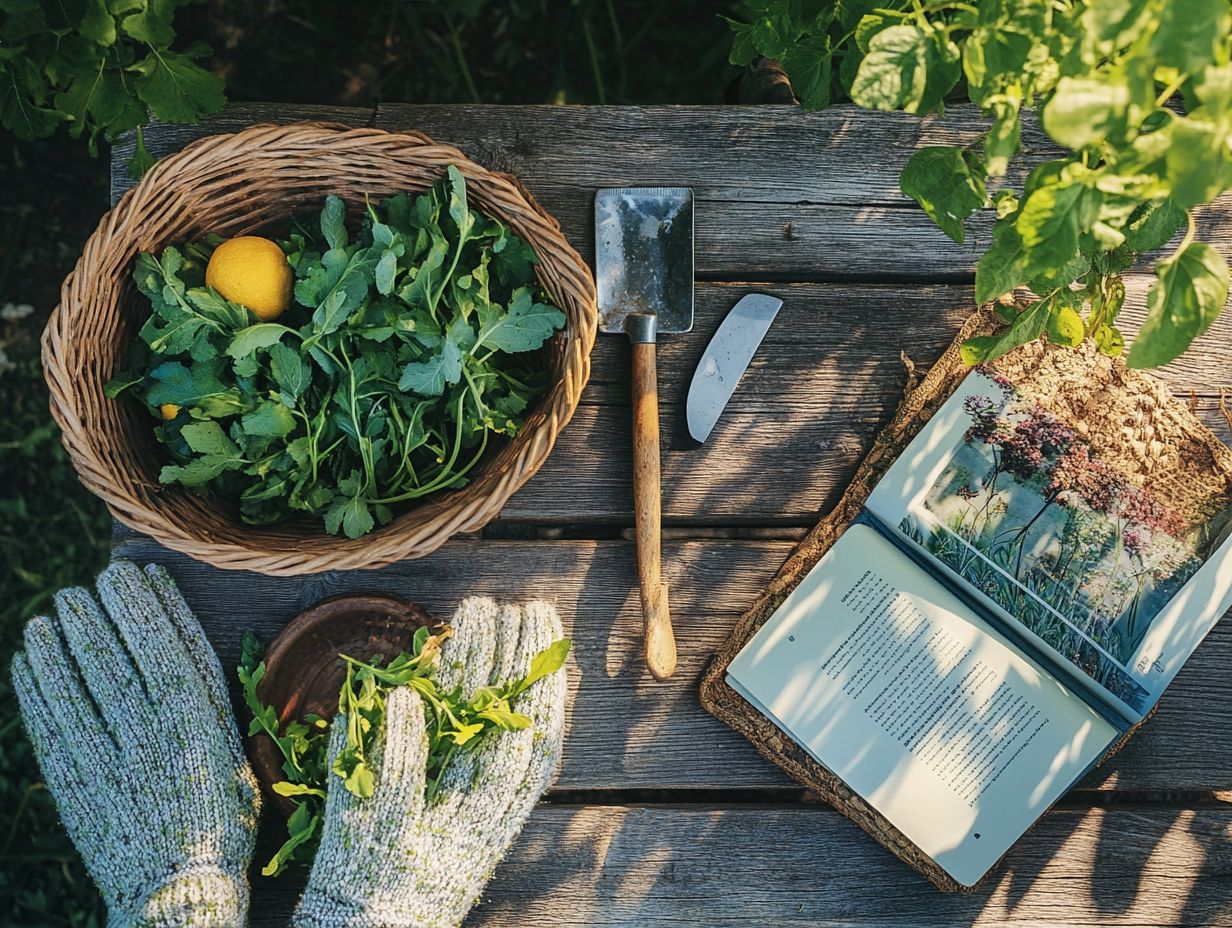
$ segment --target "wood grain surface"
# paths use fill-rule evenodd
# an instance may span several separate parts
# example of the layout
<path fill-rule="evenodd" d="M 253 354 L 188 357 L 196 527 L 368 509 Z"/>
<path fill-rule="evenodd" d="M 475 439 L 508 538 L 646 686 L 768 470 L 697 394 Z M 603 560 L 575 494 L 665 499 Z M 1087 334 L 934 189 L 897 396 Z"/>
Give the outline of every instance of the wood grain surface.
<path fill-rule="evenodd" d="M 663 576 L 671 586 L 680 667 L 669 681 L 657 684 L 644 669 L 633 528 L 629 363 L 626 339 L 600 338 L 583 403 L 541 472 L 512 498 L 486 538 L 459 538 L 431 557 L 374 572 L 282 580 L 212 570 L 129 534 L 117 533 L 117 554 L 170 565 L 228 667 L 248 626 L 268 639 L 298 610 L 333 592 L 396 592 L 443 616 L 467 593 L 555 599 L 574 639 L 568 740 L 557 790 L 536 812 L 468 926 L 670 926 L 1232 925 L 1232 622 L 1219 624 L 1169 689 L 1155 718 L 1106 767 L 1095 771 L 1013 849 L 1003 869 L 976 896 L 944 897 L 830 809 L 801 799 L 792 782 L 698 706 L 695 684 L 703 664 L 781 563 L 802 531 L 832 506 L 902 394 L 906 353 L 922 370 L 934 362 L 972 306 L 972 272 L 991 230 L 991 215 L 976 216 L 965 244 L 951 243 L 898 191 L 897 172 L 917 146 L 973 140 L 984 123 L 968 106 L 925 120 L 839 108 L 812 115 L 791 107 L 515 107 L 386 105 L 365 109 L 247 105 L 197 127 L 155 126 L 145 136 L 155 155 L 177 149 L 191 139 L 252 124 L 307 119 L 425 131 L 488 166 L 516 173 L 588 259 L 593 254 L 591 204 L 597 186 L 691 184 L 696 195 L 696 325 L 690 335 L 662 337 L 658 349 L 664 535 Z M 685 433 L 682 402 L 693 368 L 725 312 L 749 290 L 783 297 L 784 306 L 709 440 L 698 448 Z M 1220 391 L 1232 382 L 1231 315 L 1159 375 L 1225 438 Z M 284 925 L 300 885 L 293 880 L 255 885 L 253 925 Z M 1232 200 L 1201 213 L 1199 234 L 1232 256 Z M 1151 255 L 1127 279 L 1126 328 L 1132 332 L 1143 317 Z M 1028 126 L 1015 182 L 1052 149 L 1037 129 Z M 113 152 L 113 196 L 123 193 L 131 141 Z"/>
<path fill-rule="evenodd" d="M 1225 808 L 1124 809 L 1120 808 L 1063 809 L 1050 813 L 1010 851 L 1000 871 L 975 895 L 942 895 L 829 807 L 671 806 L 580 807 L 540 805 L 464 926 L 471 928 L 575 926 L 588 928 L 942 928 L 1144 926 L 1223 928 L 1232 924 L 1227 884 L 1232 877 L 1232 811 Z M 251 920 L 253 928 L 284 926 L 303 882 L 291 879 L 270 882 L 257 877 L 258 905 Z"/>
<path fill-rule="evenodd" d="M 576 247 L 589 259 L 593 253 L 591 201 L 597 186 L 692 186 L 696 204 L 696 273 L 700 279 L 757 280 L 885 279 L 911 281 L 968 278 L 990 237 L 992 211 L 983 211 L 964 245 L 952 243 L 898 187 L 898 173 L 917 146 L 972 142 L 987 123 L 972 106 L 950 107 L 943 119 L 863 111 L 847 106 L 810 114 L 788 106 L 734 107 L 423 106 L 387 104 L 374 109 L 269 106 L 240 106 L 200 126 L 161 126 L 145 135 L 153 154 L 174 150 L 202 134 L 235 130 L 255 122 L 282 122 L 311 119 L 395 129 L 415 129 L 456 146 L 483 165 L 517 174 L 544 207 L 557 217 Z M 1201 213 L 1200 235 L 1232 255 L 1232 197 Z M 1029 169 L 1057 150 L 1030 124 L 1023 131 L 1024 155 L 1005 182 L 1019 185 Z M 112 191 L 122 190 L 128 146 L 120 145 L 112 162 L 121 164 Z"/>
<path fill-rule="evenodd" d="M 631 541 L 524 541 L 462 540 L 449 543 L 431 557 L 370 572 L 332 572 L 309 578 L 285 579 L 211 568 L 128 533 L 118 540 L 117 554 L 143 563 L 155 560 L 168 566 L 195 608 L 225 667 L 235 666 L 244 629 L 251 628 L 267 642 L 297 613 L 322 598 L 340 593 L 385 592 L 416 602 L 438 619 L 446 619 L 462 597 L 474 593 L 510 599 L 545 597 L 556 602 L 575 645 L 570 665 L 569 729 L 558 789 L 733 789 L 790 787 L 793 781 L 759 758 L 750 743 L 702 710 L 695 691 L 702 667 L 789 554 L 792 542 L 720 541 L 668 542 L 664 548 L 664 575 L 673 592 L 679 668 L 669 681 L 657 683 L 645 669 L 635 547 Z M 1232 673 L 1232 622 L 1224 621 L 1216 628 L 1169 689 L 1157 714 L 1105 769 L 1096 770 L 1082 785 L 1083 789 L 1133 792 L 1185 790 L 1204 797 L 1232 789 L 1232 764 L 1221 745 L 1232 744 Z"/>

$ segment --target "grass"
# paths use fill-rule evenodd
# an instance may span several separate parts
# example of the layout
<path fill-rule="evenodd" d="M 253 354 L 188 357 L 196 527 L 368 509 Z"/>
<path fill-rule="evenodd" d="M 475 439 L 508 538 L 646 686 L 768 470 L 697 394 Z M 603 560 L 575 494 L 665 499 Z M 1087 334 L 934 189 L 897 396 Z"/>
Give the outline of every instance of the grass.
<path fill-rule="evenodd" d="M 106 562 L 110 522 L 101 504 L 79 485 L 48 414 L 46 390 L 35 350 L 37 331 L 33 315 L 22 319 L 0 321 L 0 346 L 13 365 L 0 374 L 0 389 L 5 397 L 5 414 L 0 420 L 0 452 L 4 478 L 0 507 L 0 556 L 7 568 L 0 579 L 0 651 L 6 671 L 0 675 L 0 697 L 5 703 L 0 729 L 0 907 L 13 924 L 83 926 L 103 925 L 103 910 L 69 840 L 58 824 L 53 801 L 42 785 L 11 694 L 6 666 L 26 618 L 47 609 L 53 592 L 62 587 L 86 581 Z"/>
<path fill-rule="evenodd" d="M 355 16 L 351 0 L 288 0 L 260 5 L 247 0 L 210 0 L 183 8 L 176 20 L 185 42 L 202 37 L 216 50 L 211 64 L 227 78 L 231 100 L 368 105 L 379 102 L 442 103 L 719 103 L 736 72 L 726 61 L 730 34 L 716 13 L 731 12 L 732 3 L 646 0 L 467 0 L 373 5 L 372 15 Z M 25 619 L 47 609 L 56 589 L 89 582 L 108 558 L 109 519 L 101 503 L 80 487 L 50 418 L 38 358 L 38 336 L 62 281 L 106 206 L 107 162 L 86 157 L 84 145 L 62 138 L 31 144 L 0 140 L 0 309 L 7 304 L 33 307 L 23 318 L 0 318 L 0 391 L 4 413 L 0 421 L 0 626 L 0 701 L 0 913 L 0 923 L 79 928 L 105 924 L 105 911 L 58 821 L 51 798 L 41 784 L 9 690 L 7 667 Z"/>

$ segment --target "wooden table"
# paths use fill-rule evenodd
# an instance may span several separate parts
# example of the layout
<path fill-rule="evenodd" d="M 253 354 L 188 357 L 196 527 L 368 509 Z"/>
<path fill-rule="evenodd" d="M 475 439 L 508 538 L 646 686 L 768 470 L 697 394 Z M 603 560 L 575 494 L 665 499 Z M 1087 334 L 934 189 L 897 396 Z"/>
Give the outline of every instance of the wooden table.
<path fill-rule="evenodd" d="M 298 610 L 336 591 L 392 590 L 444 616 L 467 593 L 556 599 L 575 644 L 567 743 L 558 785 L 536 812 L 467 924 L 475 926 L 704 926 L 1232 925 L 1232 623 L 1222 621 L 1176 680 L 1155 717 L 1111 763 L 1093 773 L 1011 851 L 1002 866 L 974 895 L 941 895 L 830 808 L 811 799 L 697 704 L 696 681 L 705 661 L 818 514 L 832 505 L 902 392 L 904 350 L 920 368 L 934 361 L 972 305 L 973 264 L 988 239 L 990 216 L 980 216 L 966 245 L 954 245 L 898 190 L 897 172 L 917 145 L 971 140 L 980 127 L 976 113 L 957 107 L 941 121 L 840 109 L 813 115 L 788 107 L 581 108 L 381 105 L 377 110 L 244 105 L 201 127 L 155 127 L 145 135 L 154 154 L 170 152 L 194 137 L 258 122 L 312 119 L 422 131 L 455 144 L 483 164 L 517 173 L 587 258 L 593 253 L 591 208 L 595 187 L 613 185 L 691 185 L 697 196 L 697 309 L 694 333 L 660 341 L 661 413 L 665 436 L 680 435 L 687 378 L 725 311 L 749 289 L 777 293 L 785 305 L 713 434 L 700 449 L 671 438 L 664 447 L 665 572 L 672 589 L 681 663 L 672 680 L 656 684 L 641 666 L 631 507 L 628 348 L 624 338 L 599 336 L 590 385 L 550 460 L 480 537 L 458 537 L 434 555 L 377 572 L 329 573 L 292 581 L 216 571 L 120 531 L 117 555 L 170 565 L 227 666 L 235 665 L 241 633 L 250 626 L 268 641 Z M 1226 435 L 1217 397 L 1230 378 L 1232 314 L 1226 313 L 1211 333 L 1160 375 Z M 283 925 L 302 885 L 294 876 L 271 881 L 254 875 L 254 925 Z M 1232 252 L 1232 208 L 1203 215 L 1201 234 Z M 1127 279 L 1130 328 L 1142 317 L 1147 277 Z M 113 195 L 128 187 L 123 145 L 113 155 Z M 1037 132 L 1026 132 L 1029 165 L 1049 150 Z M 267 837 L 281 826 L 268 814 Z"/>

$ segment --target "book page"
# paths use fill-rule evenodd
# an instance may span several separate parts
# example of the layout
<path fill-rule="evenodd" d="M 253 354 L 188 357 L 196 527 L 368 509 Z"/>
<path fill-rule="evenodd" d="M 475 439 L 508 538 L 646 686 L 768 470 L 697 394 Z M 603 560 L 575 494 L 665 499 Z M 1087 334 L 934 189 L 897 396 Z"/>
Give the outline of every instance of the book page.
<path fill-rule="evenodd" d="M 887 472 L 869 498 L 867 509 L 942 564 L 1030 639 L 1099 685 L 1126 719 L 1134 722 L 1148 711 L 1211 626 L 1232 604 L 1232 494 L 1193 441 L 1170 448 L 1150 437 L 1153 424 L 1134 404 L 1143 397 L 1123 385 L 1076 409 L 1092 389 L 1078 364 L 1097 370 L 1095 361 L 1070 352 L 1046 353 L 1030 345 L 1033 367 L 1022 360 L 974 369 Z M 1165 405 L 1147 396 L 1153 410 Z"/>
<path fill-rule="evenodd" d="M 819 761 L 841 778 L 961 884 L 973 885 L 1029 826 L 1098 758 L 1119 734 L 1088 705 L 1015 651 L 959 600 L 874 529 L 852 524 L 729 666 L 727 681 Z"/>

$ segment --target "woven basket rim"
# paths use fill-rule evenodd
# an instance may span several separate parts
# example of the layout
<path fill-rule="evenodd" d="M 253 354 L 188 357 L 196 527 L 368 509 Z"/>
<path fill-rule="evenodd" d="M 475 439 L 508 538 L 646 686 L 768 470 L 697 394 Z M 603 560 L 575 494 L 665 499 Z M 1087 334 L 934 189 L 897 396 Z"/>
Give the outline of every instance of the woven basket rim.
<path fill-rule="evenodd" d="M 587 378 L 597 326 L 595 284 L 590 268 L 561 232 L 559 225 L 514 176 L 484 168 L 456 149 L 420 133 L 313 121 L 279 125 L 261 124 L 196 140 L 161 160 L 102 217 L 65 282 L 42 336 L 42 358 L 52 414 L 81 482 L 104 501 L 115 519 L 171 548 L 218 567 L 287 576 L 328 570 L 373 568 L 430 553 L 454 534 L 481 529 L 540 467 L 575 410 Z M 413 176 L 419 185 L 454 163 L 463 174 L 480 209 L 499 216 L 529 242 L 539 256 L 538 279 L 568 318 L 552 349 L 557 375 L 515 437 L 479 462 L 467 487 L 433 496 L 359 539 L 328 535 L 316 520 L 309 535 L 298 520 L 274 526 L 247 526 L 203 505 L 202 498 L 180 487 L 163 487 L 136 463 L 143 449 L 123 443 L 125 410 L 102 397 L 102 386 L 116 368 L 103 369 L 107 345 L 130 319 L 125 295 L 136 251 L 163 247 L 175 240 L 158 238 L 159 223 L 183 222 L 189 206 L 210 207 L 210 202 L 192 199 L 197 189 L 224 191 L 230 209 L 208 217 L 205 228 L 256 228 L 276 220 L 253 221 L 230 202 L 251 199 L 257 213 L 274 209 L 261 199 L 261 180 L 287 185 L 286 175 L 269 173 L 289 160 L 310 179 L 299 186 L 304 199 L 322 200 L 331 183 L 353 204 L 361 187 L 381 193 L 422 187 L 374 179 Z M 327 162 L 344 162 L 352 173 L 345 176 L 320 173 Z M 278 205 L 287 214 L 302 207 Z M 116 350 L 122 356 L 132 337 Z"/>

